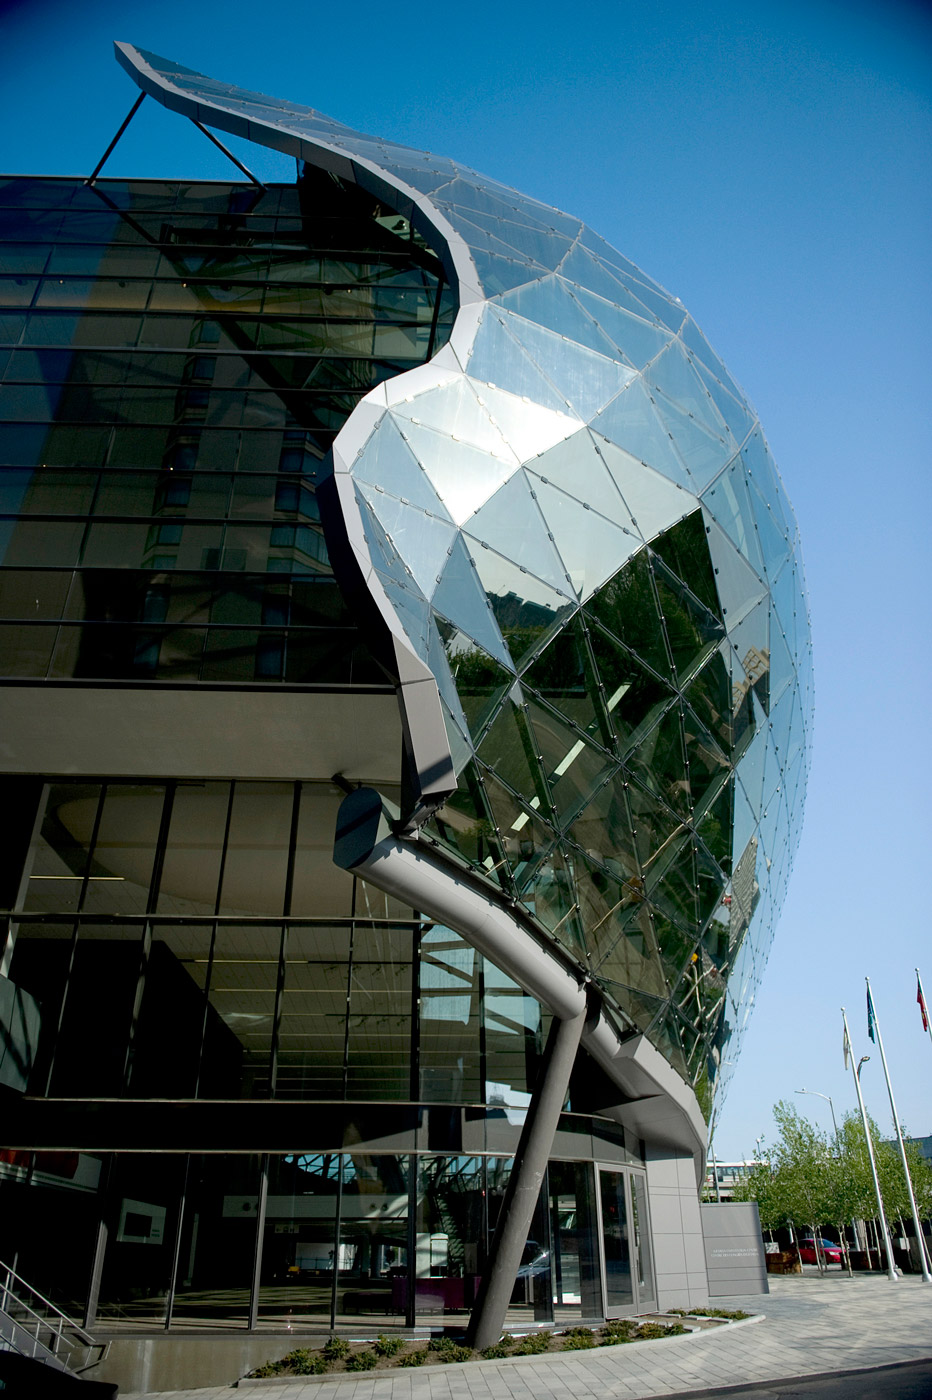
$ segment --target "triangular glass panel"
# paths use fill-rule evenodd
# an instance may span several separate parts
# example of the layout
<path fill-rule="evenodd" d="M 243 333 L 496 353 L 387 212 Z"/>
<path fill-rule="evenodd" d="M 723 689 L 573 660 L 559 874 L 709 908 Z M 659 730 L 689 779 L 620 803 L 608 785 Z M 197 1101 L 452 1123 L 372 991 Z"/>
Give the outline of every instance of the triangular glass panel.
<path fill-rule="evenodd" d="M 575 601 L 553 590 L 529 573 L 490 549 L 477 548 L 475 558 L 477 571 L 505 642 L 518 670 L 543 648 L 547 641 L 576 611 Z"/>
<path fill-rule="evenodd" d="M 712 349 L 691 317 L 687 317 L 678 335 L 683 343 L 724 386 L 739 401 L 746 402 L 743 392 L 729 374 L 722 362 Z"/>
<path fill-rule="evenodd" d="M 509 462 L 513 461 L 515 454 L 499 429 L 493 424 L 488 408 L 480 400 L 480 392 L 465 375 L 458 375 L 446 383 L 413 396 L 410 400 L 393 405 L 389 415 L 404 432 L 409 433 L 409 423 L 430 428 Z"/>
<path fill-rule="evenodd" d="M 770 646 L 770 698 L 771 714 L 773 708 L 795 680 L 795 669 L 786 644 L 776 613 L 771 609 L 769 636 Z"/>
<path fill-rule="evenodd" d="M 650 283 L 651 279 L 635 264 L 591 228 L 583 224 L 578 237 L 578 242 L 602 262 L 607 263 L 618 274 Z"/>
<path fill-rule="evenodd" d="M 506 313 L 510 316 L 509 328 L 534 361 L 559 389 L 574 412 L 587 421 L 634 378 L 634 370 L 617 359 L 597 353 L 512 313 Z"/>
<path fill-rule="evenodd" d="M 371 510 L 359 486 L 354 483 L 354 495 L 359 512 L 370 560 L 381 575 L 394 579 L 400 587 L 410 586 L 411 578 L 375 513 Z"/>
<path fill-rule="evenodd" d="M 615 766 L 617 761 L 591 745 L 580 730 L 571 727 L 555 712 L 539 703 L 529 694 L 526 702 L 529 715 L 560 826 L 565 825 L 582 809 Z"/>
<path fill-rule="evenodd" d="M 631 278 L 630 285 L 632 290 L 637 297 L 659 321 L 676 334 L 686 318 L 686 312 L 679 300 L 656 286 L 647 285 L 646 281 L 637 281 Z"/>
<path fill-rule="evenodd" d="M 668 846 L 672 836 L 685 828 L 683 820 L 674 813 L 659 799 L 632 778 L 628 780 L 627 793 L 632 823 L 632 832 L 640 865 L 649 867 Z"/>
<path fill-rule="evenodd" d="M 785 561 L 792 553 L 792 545 L 780 531 L 772 509 L 767 505 L 755 486 L 753 478 L 748 478 L 749 497 L 758 527 L 760 543 L 768 579 L 773 580 L 781 570 Z"/>
<path fill-rule="evenodd" d="M 673 701 L 673 691 L 653 673 L 640 663 L 634 655 L 597 626 L 593 625 L 590 631 L 590 641 L 602 689 L 601 693 L 606 713 L 615 735 L 620 753 L 624 755 L 639 743 L 641 738 L 656 721 L 664 708 Z"/>
<path fill-rule="evenodd" d="M 511 658 L 503 640 L 487 597 L 461 535 L 457 535 L 443 569 L 440 583 L 433 589 L 432 604 L 435 610 L 440 613 L 461 632 L 472 639 L 505 667 L 512 667 Z"/>
<path fill-rule="evenodd" d="M 643 550 L 627 563 L 611 580 L 587 600 L 586 615 L 595 620 L 659 675 L 672 683 L 674 679 L 672 665 L 667 651 L 653 576 L 647 550 Z"/>
<path fill-rule="evenodd" d="M 466 211 L 480 212 L 495 218 L 509 217 L 561 232 L 571 238 L 576 236 L 580 227 L 580 221 L 524 195 L 513 189 L 482 177 L 481 184 L 475 177 L 468 179 L 465 171 L 463 177 L 459 173 L 444 191 L 444 200 Z"/>
<path fill-rule="evenodd" d="M 523 685 L 534 689 L 537 694 L 595 742 L 610 750 L 613 746 L 613 737 L 606 722 L 602 705 L 596 703 L 597 683 L 584 631 L 577 615 L 551 642 L 523 674 Z"/>
<path fill-rule="evenodd" d="M 740 445 L 745 439 L 756 423 L 756 419 L 743 399 L 738 400 L 727 390 L 722 382 L 698 358 L 690 354 L 690 362 L 697 373 L 704 387 L 714 402 L 719 415 L 728 429 L 733 440 Z"/>
<path fill-rule="evenodd" d="M 454 772 L 458 774 L 474 756 L 474 751 L 468 735 L 468 728 L 461 707 L 457 700 L 455 707 L 449 703 L 450 691 L 447 687 L 442 674 L 438 680 L 441 709 Z"/>
<path fill-rule="evenodd" d="M 385 414 L 353 465 L 352 474 L 359 483 L 368 483 L 378 490 L 387 492 L 441 518 L 450 519 L 429 479 L 391 416 Z"/>
<path fill-rule="evenodd" d="M 732 649 L 732 672 L 735 685 L 751 691 L 763 707 L 765 713 L 769 710 L 770 698 L 770 656 L 769 609 L 765 599 L 736 625 L 730 628 L 729 633 Z M 736 663 L 740 663 L 740 672 Z"/>
<path fill-rule="evenodd" d="M 577 500 L 538 478 L 536 485 L 537 499 L 557 546 L 567 574 L 580 600 L 584 601 L 612 577 L 642 545 L 635 535 L 616 525 Z"/>
<path fill-rule="evenodd" d="M 653 1027 L 650 1038 L 667 1060 L 687 1082 L 690 1082 L 689 1068 L 679 1032 L 679 1026 L 672 1012 L 668 1012 L 661 1023 Z"/>
<path fill-rule="evenodd" d="M 602 262 L 577 243 L 567 254 L 557 268 L 561 276 L 577 288 L 605 299 L 609 304 L 627 309 L 648 323 L 656 322 L 657 318 L 644 302 L 635 297 L 629 287 Z"/>
<path fill-rule="evenodd" d="M 698 507 L 676 524 L 657 535 L 651 542 L 653 552 L 660 555 L 666 565 L 712 613 L 718 614 L 720 607 L 705 525 L 701 511 Z"/>
<path fill-rule="evenodd" d="M 499 295 L 525 283 L 530 282 L 552 270 L 521 257 L 490 252 L 468 239 L 483 290 L 489 298 Z"/>
<path fill-rule="evenodd" d="M 643 539 L 652 541 L 672 529 L 698 507 L 695 495 L 650 468 L 599 434 L 592 434 L 600 455 L 630 514 L 630 522 Z"/>
<path fill-rule="evenodd" d="M 638 994 L 623 985 L 612 981 L 607 973 L 597 979 L 617 1003 L 626 1018 L 639 1030 L 648 1033 L 662 1015 L 666 1002 Z"/>
<path fill-rule="evenodd" d="M 451 518 L 459 525 L 466 520 L 490 498 L 519 468 L 517 458 L 507 459 L 487 452 L 463 442 L 457 442 L 448 434 L 408 421 L 404 429 L 411 447 L 428 474 Z"/>
<path fill-rule="evenodd" d="M 696 949 L 696 931 L 695 927 L 685 928 L 669 919 L 657 907 L 650 910 L 656 941 L 664 970 L 667 985 L 670 991 L 678 984 Z"/>
<path fill-rule="evenodd" d="M 732 772 L 728 758 L 720 749 L 708 731 L 688 708 L 684 706 L 684 733 L 689 773 L 691 801 L 694 812 L 699 813 L 705 810 L 706 805 L 729 779 Z"/>
<path fill-rule="evenodd" d="M 469 519 L 464 528 L 477 563 L 480 568 L 479 552 L 482 546 L 493 549 L 512 562 L 557 590 L 569 592 L 570 586 L 565 567 L 556 549 L 553 535 L 536 501 L 525 472 L 521 469 Z"/>
<path fill-rule="evenodd" d="M 584 311 L 569 285 L 560 278 L 554 275 L 516 289 L 500 297 L 500 304 L 525 318 L 560 334 L 605 356 L 616 357 L 618 352 L 608 337 L 599 330 L 591 316 Z"/>
<path fill-rule="evenodd" d="M 701 844 L 697 842 L 695 850 L 697 875 L 697 898 L 699 913 L 699 924 L 703 929 L 721 906 L 721 902 L 728 878 L 726 874 Z"/>
<path fill-rule="evenodd" d="M 555 445 L 582 433 L 583 425 L 578 416 L 534 403 L 529 399 L 479 381 L 467 380 L 473 385 L 481 406 L 489 413 L 495 426 L 514 453 L 525 462 L 542 454 Z"/>
<path fill-rule="evenodd" d="M 623 292 L 621 298 L 612 299 L 577 286 L 574 292 L 582 308 L 590 315 L 619 353 L 638 370 L 650 363 L 670 342 L 672 333 L 655 322 L 648 311 L 629 293 Z"/>
<path fill-rule="evenodd" d="M 765 812 L 774 804 L 774 796 L 780 790 L 783 774 L 783 765 L 775 749 L 772 730 L 768 731 L 762 794 L 763 808 Z M 768 849 L 768 856 L 772 850 L 772 844 Z"/>
<path fill-rule="evenodd" d="M 507 327 L 513 317 L 495 307 L 486 306 L 470 352 L 466 368 L 470 377 L 557 411 L 565 414 L 568 408 L 565 397 L 545 375 Z"/>
<path fill-rule="evenodd" d="M 674 446 L 669 430 L 661 421 L 646 388 L 640 380 L 636 380 L 604 407 L 590 423 L 594 430 L 634 458 L 695 495 L 694 483 Z M 667 518 L 659 528 L 664 528 L 673 521 Z M 686 512 L 684 507 L 675 518 Z M 632 506 L 632 514 L 638 514 Z"/>
<path fill-rule="evenodd" d="M 767 595 L 767 587 L 760 576 L 749 565 L 732 541 L 711 517 L 703 511 L 707 526 L 709 546 L 720 602 L 720 610 L 728 629 L 732 628 Z"/>
<path fill-rule="evenodd" d="M 456 528 L 447 517 L 432 516 L 385 493 L 379 493 L 365 483 L 357 482 L 357 490 L 365 496 L 373 513 L 377 516 L 384 530 L 425 596 L 430 596 L 448 556 L 448 552 L 456 535 Z"/>
<path fill-rule="evenodd" d="M 525 889 L 535 872 L 557 841 L 556 832 L 541 820 L 535 807 L 523 803 L 490 773 L 485 774 L 485 792 L 506 860 L 511 870 L 515 886 L 520 891 Z"/>
<path fill-rule="evenodd" d="M 589 949 L 590 959 L 600 978 L 606 976 L 635 990 L 662 998 L 666 990 L 661 962 L 655 946 L 646 906 L 640 900 L 632 901 L 631 891 L 588 863 L 578 853 L 574 859 L 574 869 L 580 902 L 581 921 Z"/>
<path fill-rule="evenodd" d="M 731 451 L 736 450 L 738 445 L 731 437 L 708 391 L 689 361 L 680 342 L 676 340 L 651 364 L 644 377 L 655 397 L 661 396 L 668 405 L 676 408 L 679 413 L 694 419 L 717 440 L 727 438 L 732 445 Z"/>
<path fill-rule="evenodd" d="M 697 831 L 706 849 L 725 875 L 730 875 L 732 868 L 732 859 L 734 832 L 734 776 L 730 776 L 697 822 Z"/>
<path fill-rule="evenodd" d="M 582 432 L 541 454 L 526 467 L 535 490 L 538 479 L 548 482 L 631 533 L 639 546 L 640 537 L 629 510 L 609 472 L 602 454 L 588 432 Z M 644 468 L 637 463 L 638 471 L 643 472 Z"/>
<path fill-rule="evenodd" d="M 514 676 L 499 665 L 461 632 L 452 632 L 446 623 L 441 629 L 448 634 L 445 639 L 448 660 L 458 695 L 473 741 L 477 743 L 514 682 Z"/>
<path fill-rule="evenodd" d="M 503 859 L 500 843 L 495 833 L 475 764 L 470 762 L 460 775 L 458 788 L 445 802 L 435 816 L 441 837 L 471 865 L 488 875 Z"/>
<path fill-rule="evenodd" d="M 412 587 L 402 587 L 390 576 L 379 574 L 385 592 L 415 652 L 426 664 L 427 660 L 430 623 L 429 606 Z"/>
<path fill-rule="evenodd" d="M 568 835 L 592 860 L 598 863 L 623 884 L 633 880 L 633 890 L 639 892 L 641 888 L 640 873 L 636 857 L 632 823 L 627 800 L 627 785 L 621 774 L 617 774 L 601 785 L 569 830 Z"/>
<path fill-rule="evenodd" d="M 638 746 L 627 758 L 628 767 L 648 789 L 656 793 L 667 805 L 684 818 L 690 814 L 690 792 L 683 744 L 682 721 L 679 705 L 670 707 L 655 726 L 647 733 Z"/>
<path fill-rule="evenodd" d="M 481 762 L 523 798 L 525 805 L 537 804 L 546 818 L 551 816 L 550 796 L 545 784 L 534 739 L 530 732 L 523 708 L 509 698 L 483 738 L 478 751 Z"/>
<path fill-rule="evenodd" d="M 476 211 L 463 211 L 461 206 L 457 211 L 457 229 L 465 236 L 471 247 L 484 247 L 489 252 L 505 257 L 513 257 L 534 265 L 535 271 L 539 268 L 551 270 L 556 267 L 572 243 L 572 239 L 561 233 L 527 222 L 520 222 L 505 215 L 489 215 Z M 487 242 L 482 241 L 482 234 L 486 235 Z"/>
<path fill-rule="evenodd" d="M 685 931 L 690 931 L 694 940 L 698 931 L 697 878 L 692 838 L 688 838 L 669 858 L 664 852 L 663 870 L 659 860 L 655 867 L 648 867 L 644 873 L 647 895 L 652 907 Z"/>
<path fill-rule="evenodd" d="M 794 561 L 787 560 L 770 588 L 773 608 L 780 628 L 785 636 L 787 645 L 791 655 L 795 654 L 798 634 L 797 627 L 796 604 L 797 593 L 794 574 Z"/>
<path fill-rule="evenodd" d="M 681 684 L 702 665 L 724 638 L 725 630 L 719 618 L 710 613 L 666 567 L 662 560 L 653 560 L 653 571 L 669 646 L 677 676 Z"/>
<path fill-rule="evenodd" d="M 747 491 L 741 460 L 739 457 L 728 469 L 720 474 L 712 485 L 703 492 L 702 500 L 705 507 L 730 538 L 760 579 L 764 577 L 763 557 L 760 545 L 759 535 Z"/>
<path fill-rule="evenodd" d="M 777 529 L 787 540 L 792 540 L 796 532 L 794 516 L 774 463 L 759 425 L 742 447 L 742 459 L 747 476 L 752 481 L 771 513 Z"/>
<path fill-rule="evenodd" d="M 523 894 L 522 901 L 534 916 L 550 933 L 552 937 L 569 951 L 574 958 L 585 966 L 588 962 L 586 948 L 579 921 L 579 905 L 572 871 L 564 857 L 561 847 L 556 845 L 538 868 Z"/>
<path fill-rule="evenodd" d="M 726 464 L 736 456 L 737 447 L 722 427 L 720 435 L 716 435 L 697 419 L 681 411 L 668 401 L 658 391 L 650 389 L 661 422 L 672 438 L 689 474 L 692 490 L 697 494 L 716 478 Z"/>
<path fill-rule="evenodd" d="M 759 822 L 762 811 L 762 791 L 767 741 L 766 724 L 755 735 L 737 766 L 737 774 L 749 803 L 754 819 Z"/>
<path fill-rule="evenodd" d="M 684 698 L 701 721 L 710 731 L 718 746 L 726 755 L 731 752 L 734 739 L 731 675 L 720 646 L 683 690 Z"/>

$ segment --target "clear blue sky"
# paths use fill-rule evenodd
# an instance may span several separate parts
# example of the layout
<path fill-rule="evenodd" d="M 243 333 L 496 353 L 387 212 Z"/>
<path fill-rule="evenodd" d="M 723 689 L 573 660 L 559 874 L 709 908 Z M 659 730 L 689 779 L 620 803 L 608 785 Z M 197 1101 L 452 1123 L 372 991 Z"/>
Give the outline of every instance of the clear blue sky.
<path fill-rule="evenodd" d="M 847 1005 L 857 1054 L 873 1051 L 863 1079 L 869 1108 L 885 1123 L 889 1117 L 878 1054 L 866 1041 L 863 978 L 870 974 L 902 1118 L 914 1134 L 932 1134 L 932 1044 L 921 1033 L 913 969 L 918 963 L 932 997 L 930 937 L 930 622 L 932 223 L 932 21 L 925 6 L 898 1 L 806 4 L 596 0 L 577 5 L 482 0 L 446 10 L 432 3 L 244 3 L 240 0 L 139 0 L 132 8 L 106 0 L 0 0 L 0 165 L 13 173 L 88 174 L 133 101 L 135 90 L 112 58 L 111 39 L 125 39 L 219 78 L 312 105 L 359 128 L 451 156 L 581 217 L 682 299 L 757 407 L 800 521 L 813 615 L 817 701 L 815 747 L 806 824 L 784 915 L 715 1143 L 721 1160 L 752 1154 L 756 1137 L 772 1134 L 771 1103 L 803 1086 L 832 1096 L 839 1114 L 855 1105 L 842 1065 L 839 1005 Z M 194 128 L 147 101 L 108 167 L 107 174 L 227 178 L 231 167 Z M 237 147 L 261 175 L 290 179 L 294 167 L 279 157 Z M 802 1097 L 795 1102 L 826 1126 L 828 1105 Z"/>

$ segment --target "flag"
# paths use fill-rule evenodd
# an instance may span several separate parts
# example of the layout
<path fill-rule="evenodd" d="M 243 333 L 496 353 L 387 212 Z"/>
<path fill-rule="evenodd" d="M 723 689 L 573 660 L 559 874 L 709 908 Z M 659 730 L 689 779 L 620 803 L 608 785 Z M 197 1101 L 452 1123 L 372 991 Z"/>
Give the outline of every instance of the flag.
<path fill-rule="evenodd" d="M 928 1010 L 924 998 L 921 983 L 917 975 L 917 1001 L 921 1012 L 924 1031 L 928 1031 L 929 1027 Z"/>
<path fill-rule="evenodd" d="M 869 985 L 867 991 L 867 1013 L 868 1035 L 872 1042 L 876 1043 L 874 1030 L 875 1026 L 875 1015 Z"/>
<path fill-rule="evenodd" d="M 849 1064 L 849 1058 L 853 1053 L 851 1049 L 847 1026 L 847 1024 L 844 1025 L 843 1046 L 844 1067 L 846 1071 Z"/>

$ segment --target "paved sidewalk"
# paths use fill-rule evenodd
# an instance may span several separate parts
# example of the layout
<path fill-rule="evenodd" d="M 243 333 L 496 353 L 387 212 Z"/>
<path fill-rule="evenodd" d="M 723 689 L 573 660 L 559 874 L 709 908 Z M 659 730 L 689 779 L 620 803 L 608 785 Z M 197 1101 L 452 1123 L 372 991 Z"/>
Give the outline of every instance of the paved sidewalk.
<path fill-rule="evenodd" d="M 718 1300 L 725 1306 L 765 1315 L 762 1322 L 700 1332 L 691 1336 L 583 1352 L 358 1375 L 341 1379 L 293 1380 L 276 1384 L 226 1386 L 149 1393 L 145 1400 L 278 1400 L 640 1400 L 644 1397 L 682 1394 L 717 1387 L 876 1367 L 932 1357 L 932 1287 L 911 1275 L 891 1284 L 884 1276 L 834 1277 L 772 1277 L 770 1295 Z M 141 1396 L 126 1395 L 124 1400 L 142 1400 Z"/>

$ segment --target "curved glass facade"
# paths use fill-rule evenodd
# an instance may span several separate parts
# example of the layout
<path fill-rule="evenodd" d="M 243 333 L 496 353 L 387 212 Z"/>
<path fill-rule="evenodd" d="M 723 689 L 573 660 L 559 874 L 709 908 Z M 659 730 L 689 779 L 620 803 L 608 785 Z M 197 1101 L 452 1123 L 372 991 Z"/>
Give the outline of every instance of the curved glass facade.
<path fill-rule="evenodd" d="M 461 303 L 449 345 L 421 369 L 394 378 L 351 415 L 333 447 L 342 526 L 384 623 L 435 680 L 457 788 L 432 824 L 436 835 L 520 902 L 602 988 L 621 1034 L 643 1030 L 697 1092 L 705 1112 L 731 1064 L 768 954 L 802 820 L 812 708 L 811 645 L 797 525 L 752 407 L 679 301 L 582 223 L 452 161 L 365 136 L 312 110 L 216 82 L 157 56 L 118 45 L 118 57 L 142 87 L 182 110 L 207 111 L 216 125 L 330 168 L 342 158 L 362 188 L 389 188 L 448 266 Z M 407 717 L 415 751 L 422 715 Z M 423 806 L 437 806 L 435 780 Z"/>

